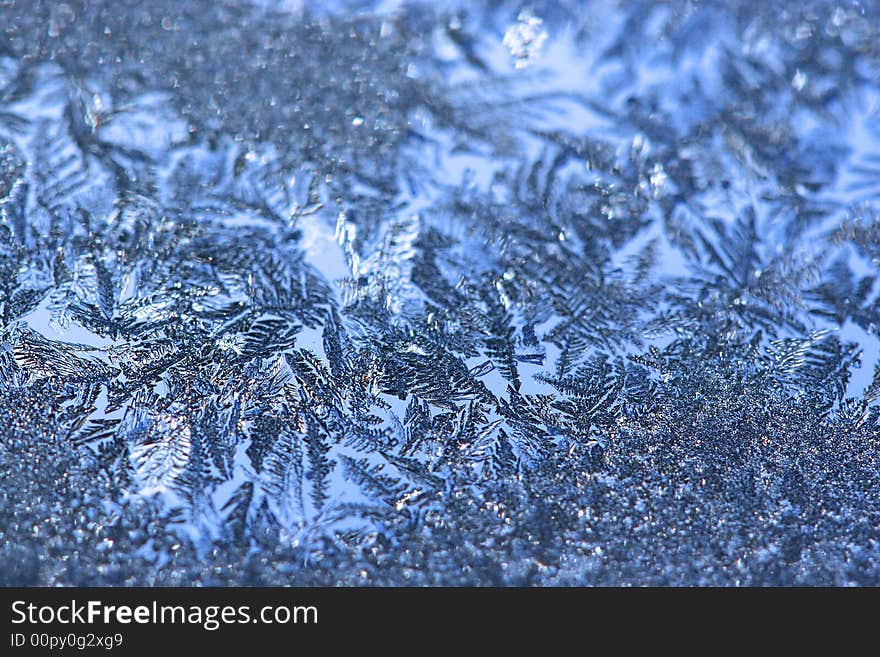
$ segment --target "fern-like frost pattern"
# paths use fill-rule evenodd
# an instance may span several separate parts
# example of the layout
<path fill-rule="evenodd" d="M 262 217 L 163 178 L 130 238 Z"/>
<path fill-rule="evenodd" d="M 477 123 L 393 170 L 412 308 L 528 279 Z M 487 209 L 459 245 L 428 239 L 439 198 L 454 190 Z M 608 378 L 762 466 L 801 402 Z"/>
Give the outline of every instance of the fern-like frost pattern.
<path fill-rule="evenodd" d="M 2 585 L 305 585 L 880 584 L 880 17 L 875 2 L 696 2 L 277 3 L 242 0 L 9 0 L 0 3 L 0 569 Z"/>

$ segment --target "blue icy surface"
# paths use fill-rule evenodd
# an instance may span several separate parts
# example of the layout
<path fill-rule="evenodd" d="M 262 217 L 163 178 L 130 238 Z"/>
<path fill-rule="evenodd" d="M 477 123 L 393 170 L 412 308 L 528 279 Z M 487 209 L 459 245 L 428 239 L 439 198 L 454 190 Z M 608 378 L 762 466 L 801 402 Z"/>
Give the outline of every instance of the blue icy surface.
<path fill-rule="evenodd" d="M 0 10 L 0 585 L 289 585 L 880 584 L 880 14 L 874 2 L 288 2 L 213 0 L 1 0 Z"/>

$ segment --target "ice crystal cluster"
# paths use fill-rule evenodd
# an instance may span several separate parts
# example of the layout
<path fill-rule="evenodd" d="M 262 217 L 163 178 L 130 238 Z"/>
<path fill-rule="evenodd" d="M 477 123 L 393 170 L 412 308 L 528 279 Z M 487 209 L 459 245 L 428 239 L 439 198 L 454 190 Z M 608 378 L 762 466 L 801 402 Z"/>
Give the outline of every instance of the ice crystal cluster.
<path fill-rule="evenodd" d="M 287 2 L 215 0 L 0 0 L 0 585 L 293 585 L 880 584 L 880 14 L 874 2 L 709 2 Z"/>

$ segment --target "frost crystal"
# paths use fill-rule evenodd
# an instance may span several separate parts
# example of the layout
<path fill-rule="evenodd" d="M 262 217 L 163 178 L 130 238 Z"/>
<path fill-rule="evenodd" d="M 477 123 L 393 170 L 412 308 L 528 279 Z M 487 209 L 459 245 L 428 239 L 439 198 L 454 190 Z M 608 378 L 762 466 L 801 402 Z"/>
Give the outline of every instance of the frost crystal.
<path fill-rule="evenodd" d="M 872 3 L 545 2 L 469 4 L 223 1 L 14 0 L 0 3 L 0 560 L 0 583 L 34 585 L 406 584 L 529 585 L 612 584 L 880 584 L 880 17 Z"/>
<path fill-rule="evenodd" d="M 515 60 L 515 68 L 520 69 L 529 66 L 538 56 L 548 36 L 546 31 L 542 28 L 543 20 L 535 16 L 528 10 L 524 10 L 517 16 L 517 22 L 509 27 L 504 35 L 503 43 L 508 49 L 511 55 Z"/>

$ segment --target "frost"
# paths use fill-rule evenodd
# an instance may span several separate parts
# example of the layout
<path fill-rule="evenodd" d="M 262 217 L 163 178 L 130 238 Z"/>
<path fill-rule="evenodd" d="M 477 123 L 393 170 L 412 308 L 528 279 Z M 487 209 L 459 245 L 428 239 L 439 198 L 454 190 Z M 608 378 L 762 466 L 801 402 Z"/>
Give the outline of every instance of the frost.
<path fill-rule="evenodd" d="M 538 57 L 544 44 L 548 37 L 547 33 L 542 27 L 544 21 L 527 10 L 523 10 L 518 15 L 517 22 L 509 27 L 503 36 L 503 43 L 508 49 L 511 55 L 515 60 L 515 68 L 520 69 L 525 68 L 532 64 Z"/>
<path fill-rule="evenodd" d="M 41 585 L 386 584 L 550 585 L 591 584 L 880 584 L 880 184 L 878 14 L 819 2 L 801 10 L 788 3 L 594 2 L 513 4 L 317 3 L 37 0 L 0 3 L 0 513 L 0 583 Z"/>

